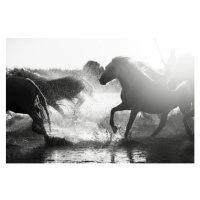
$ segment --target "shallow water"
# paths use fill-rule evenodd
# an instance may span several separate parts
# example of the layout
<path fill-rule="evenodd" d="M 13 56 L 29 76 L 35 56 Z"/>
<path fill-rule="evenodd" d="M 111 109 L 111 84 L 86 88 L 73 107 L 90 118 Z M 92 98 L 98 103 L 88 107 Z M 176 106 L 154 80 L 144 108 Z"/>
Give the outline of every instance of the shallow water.
<path fill-rule="evenodd" d="M 128 119 L 129 115 L 128 111 L 121 112 L 115 115 L 115 122 L 120 127 L 118 133 L 113 135 L 109 125 L 110 109 L 120 103 L 119 94 L 109 93 L 111 94 L 96 94 L 93 100 L 86 97 L 86 101 L 81 108 L 79 113 L 73 114 L 72 104 L 68 102 L 63 101 L 66 116 L 64 120 L 54 109 L 50 108 L 50 113 L 52 124 L 52 131 L 47 133 L 52 137 L 62 138 L 68 143 L 64 145 L 46 146 L 42 136 L 31 132 L 31 119 L 26 115 L 18 115 L 7 121 L 7 138 L 6 163 L 194 163 L 194 143 L 190 142 L 186 135 L 179 135 L 177 131 L 171 131 L 171 125 L 165 127 L 158 137 L 153 139 L 149 137 L 152 132 L 156 127 L 158 122 L 155 117 L 152 121 L 147 123 L 138 117 L 135 122 L 131 130 L 131 141 L 127 142 L 123 141 L 124 132 Z M 48 131 L 47 123 L 45 126 Z"/>
<path fill-rule="evenodd" d="M 127 142 L 105 143 L 94 143 L 90 142 L 73 145 L 59 146 L 49 147 L 45 145 L 40 145 L 40 146 L 31 148 L 26 145 L 28 147 L 23 147 L 11 146 L 7 148 L 7 163 L 194 163 L 194 150 L 193 143 L 187 141 L 176 139 L 172 139 L 160 138 L 156 139 L 144 138 L 140 138 L 135 141 Z"/>

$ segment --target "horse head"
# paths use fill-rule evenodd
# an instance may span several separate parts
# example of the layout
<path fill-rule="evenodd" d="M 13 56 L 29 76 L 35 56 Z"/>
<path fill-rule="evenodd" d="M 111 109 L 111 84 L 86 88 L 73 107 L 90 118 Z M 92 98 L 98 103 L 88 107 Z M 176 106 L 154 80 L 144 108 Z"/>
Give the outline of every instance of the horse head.
<path fill-rule="evenodd" d="M 100 84 L 105 85 L 109 82 L 119 77 L 120 73 L 120 67 L 122 63 L 121 62 L 121 57 L 117 57 L 113 59 L 112 60 L 107 66 L 106 66 L 104 71 L 100 79 L 99 78 Z"/>

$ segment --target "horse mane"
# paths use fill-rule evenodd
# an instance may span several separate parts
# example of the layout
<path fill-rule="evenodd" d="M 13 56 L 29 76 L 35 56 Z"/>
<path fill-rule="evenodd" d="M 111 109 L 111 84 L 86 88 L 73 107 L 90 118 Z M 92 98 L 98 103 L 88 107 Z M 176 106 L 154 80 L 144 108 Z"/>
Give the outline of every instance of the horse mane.
<path fill-rule="evenodd" d="M 47 77 L 40 74 L 36 72 L 33 72 L 27 69 L 23 69 L 22 71 L 21 69 L 22 76 L 24 72 L 24 75 L 30 76 L 30 78 L 37 80 L 48 80 L 48 78 Z"/>
<path fill-rule="evenodd" d="M 164 78 L 164 75 L 160 74 L 160 73 L 155 71 L 152 67 L 145 63 L 141 61 L 133 61 L 130 57 L 126 57 L 120 56 L 112 59 L 112 63 L 113 62 L 118 65 L 119 65 L 124 68 L 126 68 L 129 72 L 135 74 L 133 75 L 141 76 L 145 76 L 150 79 L 155 80 L 160 80 Z"/>
<path fill-rule="evenodd" d="M 31 71 L 27 69 L 21 68 L 22 69 L 16 68 L 15 68 L 9 72 L 13 75 L 21 76 L 26 78 L 30 78 L 32 80 L 38 80 L 43 81 L 48 80 L 48 78 L 44 76 L 41 75 L 41 74 L 34 72 Z"/>

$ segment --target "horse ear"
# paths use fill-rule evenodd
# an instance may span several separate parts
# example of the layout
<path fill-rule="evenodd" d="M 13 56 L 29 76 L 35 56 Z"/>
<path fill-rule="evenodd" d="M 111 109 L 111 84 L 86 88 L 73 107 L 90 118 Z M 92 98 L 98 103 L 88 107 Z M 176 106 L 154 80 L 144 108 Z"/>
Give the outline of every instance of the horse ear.
<path fill-rule="evenodd" d="M 24 72 L 26 70 L 23 68 L 21 68 L 21 71 Z"/>

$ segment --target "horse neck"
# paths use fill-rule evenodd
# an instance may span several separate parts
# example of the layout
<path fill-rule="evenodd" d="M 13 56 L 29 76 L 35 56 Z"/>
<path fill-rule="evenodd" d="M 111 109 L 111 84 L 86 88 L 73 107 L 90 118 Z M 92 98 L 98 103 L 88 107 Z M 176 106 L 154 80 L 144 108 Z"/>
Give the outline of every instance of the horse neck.
<path fill-rule="evenodd" d="M 138 83 L 140 85 L 139 87 L 143 87 L 141 86 L 144 85 L 149 84 L 152 80 L 148 77 L 145 75 L 141 75 L 140 72 L 139 72 L 133 76 L 133 73 L 128 70 L 121 70 L 121 72 L 118 77 L 117 77 L 123 89 L 127 89 L 131 87 L 133 90 L 135 86 L 136 87 L 138 88 L 138 87 Z"/>

